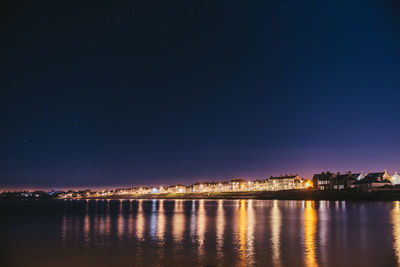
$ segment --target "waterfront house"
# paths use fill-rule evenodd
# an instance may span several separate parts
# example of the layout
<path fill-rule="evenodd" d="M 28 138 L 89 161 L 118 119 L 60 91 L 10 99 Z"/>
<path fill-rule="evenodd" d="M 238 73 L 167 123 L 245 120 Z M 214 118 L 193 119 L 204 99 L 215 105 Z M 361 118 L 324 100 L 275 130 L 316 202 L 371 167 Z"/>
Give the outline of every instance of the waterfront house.
<path fill-rule="evenodd" d="M 282 176 L 282 175 L 278 177 L 270 177 L 269 182 L 271 186 L 272 187 L 270 187 L 272 191 L 287 190 L 295 189 L 295 181 L 299 182 L 303 179 L 297 175 L 286 175 Z"/>
<path fill-rule="evenodd" d="M 207 183 L 204 188 L 205 192 L 218 192 L 222 191 L 222 183 L 216 182 L 212 181 L 214 182 Z"/>
<path fill-rule="evenodd" d="M 213 181 L 214 182 L 210 182 L 206 181 L 208 182 L 195 183 L 193 186 L 193 192 L 199 192 L 197 193 L 206 192 L 215 192 L 219 191 L 219 185 L 218 183 Z"/>
<path fill-rule="evenodd" d="M 221 192 L 225 192 L 230 191 L 230 186 L 231 188 L 230 182 L 226 182 L 226 181 L 224 182 L 219 182 L 218 185 L 218 191 Z"/>
<path fill-rule="evenodd" d="M 329 172 L 323 172 L 319 174 L 314 174 L 313 179 L 313 184 L 316 189 L 321 190 L 328 190 L 333 189 L 333 180 L 336 176 L 336 175 L 328 171 Z"/>
<path fill-rule="evenodd" d="M 400 183 L 400 174 L 399 176 L 398 172 L 393 172 L 395 173 L 391 176 L 392 184 L 395 185 L 399 185 Z"/>
<path fill-rule="evenodd" d="M 192 192 L 194 193 L 198 193 L 203 192 L 204 188 L 204 184 L 209 182 L 198 182 L 192 185 Z"/>
<path fill-rule="evenodd" d="M 192 193 L 193 191 L 193 185 L 187 185 L 186 187 L 185 185 L 184 193 Z"/>
<path fill-rule="evenodd" d="M 384 174 L 387 172 L 381 172 L 379 173 L 368 173 L 365 177 L 365 178 L 358 181 L 353 184 L 354 186 L 355 187 L 362 191 L 367 191 L 369 192 L 375 189 L 385 186 L 391 186 L 392 184 L 390 180 L 386 179 L 388 176 Z"/>
<path fill-rule="evenodd" d="M 177 184 L 179 185 L 174 185 L 167 188 L 167 193 L 185 193 L 186 191 L 186 186 L 181 184 Z"/>
<path fill-rule="evenodd" d="M 138 194 L 150 194 L 152 192 L 152 188 L 150 187 L 142 187 L 138 189 Z"/>
<path fill-rule="evenodd" d="M 313 185 L 313 184 L 311 180 L 303 178 L 299 179 L 295 179 L 294 182 L 294 189 L 306 189 L 314 186 Z"/>
<path fill-rule="evenodd" d="M 237 179 L 232 179 L 230 183 L 230 190 L 233 191 L 245 191 L 250 190 L 251 186 L 251 182 L 247 182 L 244 178 L 235 178 Z"/>
<path fill-rule="evenodd" d="M 192 185 L 194 194 L 195 193 L 208 192 L 215 192 L 230 191 L 230 183 L 228 182 L 217 182 L 211 181 L 213 182 L 199 182 Z"/>
<path fill-rule="evenodd" d="M 164 186 L 160 186 L 158 189 L 158 192 L 161 193 L 166 193 L 167 191 L 165 187 Z"/>
<path fill-rule="evenodd" d="M 362 176 L 362 172 L 359 174 L 352 174 L 350 171 L 343 174 L 338 173 L 335 178 L 334 178 L 331 180 L 333 187 L 334 190 L 344 190 L 348 189 L 353 188 L 353 184 L 358 180 L 358 178 Z"/>
<path fill-rule="evenodd" d="M 365 176 L 362 171 L 361 171 L 357 177 L 356 179 L 359 181 L 360 180 L 365 178 Z"/>
<path fill-rule="evenodd" d="M 269 190 L 269 184 L 270 184 L 268 180 L 264 179 L 266 180 L 257 180 L 253 182 L 251 190 L 256 191 L 265 191 Z"/>

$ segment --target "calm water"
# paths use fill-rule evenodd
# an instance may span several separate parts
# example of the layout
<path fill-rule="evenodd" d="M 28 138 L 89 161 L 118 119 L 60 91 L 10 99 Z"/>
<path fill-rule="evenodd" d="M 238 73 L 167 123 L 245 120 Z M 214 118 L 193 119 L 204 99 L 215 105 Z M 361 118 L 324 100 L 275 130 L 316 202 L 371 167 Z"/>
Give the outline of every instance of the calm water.
<path fill-rule="evenodd" d="M 215 266 L 396 266 L 400 261 L 400 202 L 290 201 L 254 200 L 146 200 L 75 201 L 40 201 L 0 202 L 0 266 L 7 266 Z"/>

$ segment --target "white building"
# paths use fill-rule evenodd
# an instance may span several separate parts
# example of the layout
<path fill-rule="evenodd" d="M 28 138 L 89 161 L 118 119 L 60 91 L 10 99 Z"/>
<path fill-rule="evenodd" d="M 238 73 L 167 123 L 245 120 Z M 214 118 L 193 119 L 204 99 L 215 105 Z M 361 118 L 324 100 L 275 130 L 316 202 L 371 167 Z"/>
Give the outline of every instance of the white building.
<path fill-rule="evenodd" d="M 392 184 L 395 185 L 399 185 L 400 183 L 400 174 L 399 176 L 398 172 L 396 172 L 391 176 Z"/>
<path fill-rule="evenodd" d="M 365 177 L 362 171 L 361 171 L 359 175 L 358 175 L 356 179 L 359 181 L 365 178 Z"/>

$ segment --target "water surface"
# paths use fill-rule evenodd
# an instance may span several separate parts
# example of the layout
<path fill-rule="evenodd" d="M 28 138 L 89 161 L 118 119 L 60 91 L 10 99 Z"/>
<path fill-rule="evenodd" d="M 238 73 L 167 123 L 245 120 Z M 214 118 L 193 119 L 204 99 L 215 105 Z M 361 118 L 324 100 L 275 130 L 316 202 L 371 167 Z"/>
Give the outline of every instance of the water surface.
<path fill-rule="evenodd" d="M 295 201 L 258 200 L 84 200 L 70 200 L 66 201 L 0 201 L 0 266 L 186 266 L 395 266 L 400 264 L 400 202 Z"/>

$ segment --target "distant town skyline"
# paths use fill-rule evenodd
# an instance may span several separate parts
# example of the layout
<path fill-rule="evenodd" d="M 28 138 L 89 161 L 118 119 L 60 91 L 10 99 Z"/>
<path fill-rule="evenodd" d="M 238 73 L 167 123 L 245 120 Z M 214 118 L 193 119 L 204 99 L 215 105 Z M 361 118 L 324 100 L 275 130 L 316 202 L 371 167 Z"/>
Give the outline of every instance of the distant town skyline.
<path fill-rule="evenodd" d="M 308 176 L 299 174 L 295 172 L 261 176 L 242 176 L 226 177 L 202 178 L 184 179 L 179 182 L 169 182 L 167 181 L 163 183 L 125 184 L 119 184 L 76 186 L 77 185 L 65 186 L 53 186 L 49 185 L 40 187 L 28 186 L 7 186 L 0 188 L 0 191 L 27 190 L 31 191 L 34 190 L 84 190 L 88 189 L 93 190 L 102 190 L 123 188 L 140 187 L 162 187 L 175 185 L 180 184 L 185 185 L 189 185 L 197 183 L 210 182 L 219 182 L 230 181 L 233 179 L 238 179 L 243 178 L 249 181 L 268 179 L 271 177 L 290 176 L 298 176 L 305 179 L 312 180 L 314 175 L 322 173 L 341 174 L 358 174 L 361 172 L 365 175 L 369 173 L 381 173 L 386 172 L 390 174 L 399 174 L 400 170 L 379 169 L 379 170 L 356 171 L 352 170 L 341 171 L 325 170 L 315 172 Z"/>

